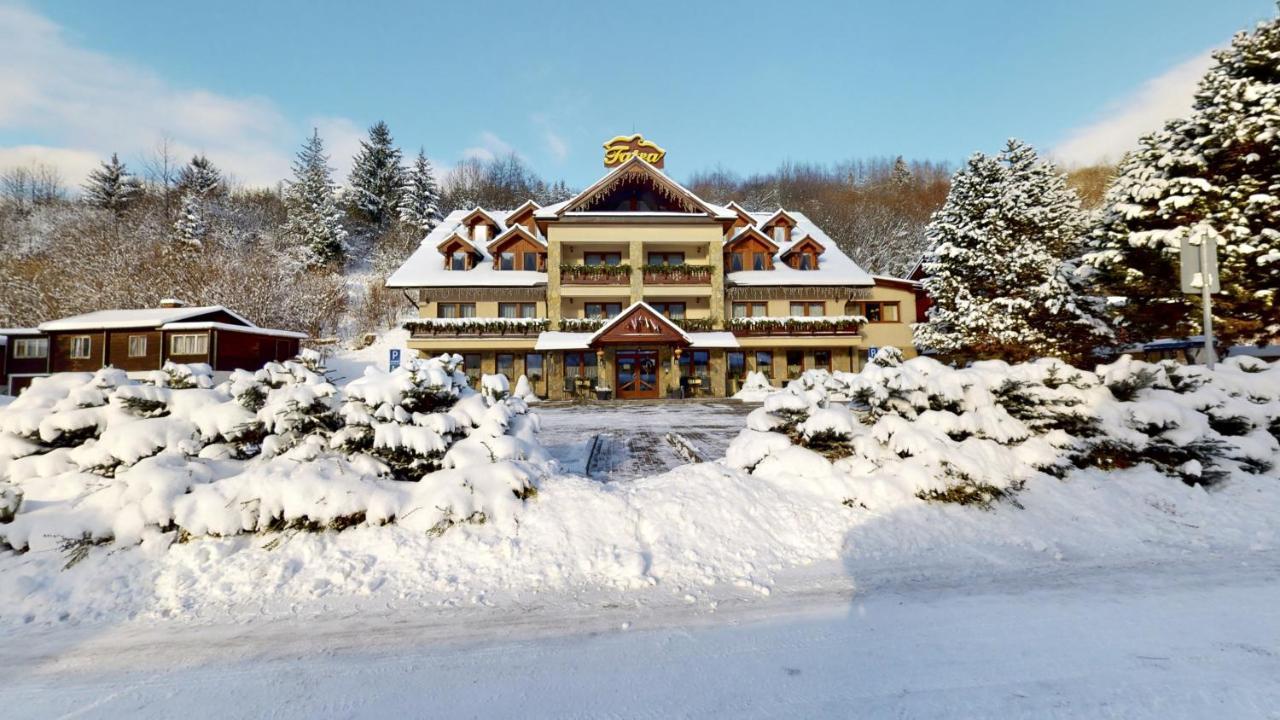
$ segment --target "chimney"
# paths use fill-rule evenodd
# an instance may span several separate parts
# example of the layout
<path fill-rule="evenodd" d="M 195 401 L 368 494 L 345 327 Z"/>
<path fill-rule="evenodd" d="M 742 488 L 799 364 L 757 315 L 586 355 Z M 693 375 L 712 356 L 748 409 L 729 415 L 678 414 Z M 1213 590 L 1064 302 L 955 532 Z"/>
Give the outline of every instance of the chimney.
<path fill-rule="evenodd" d="M 159 301 L 159 308 L 172 309 L 186 307 L 187 303 L 179 299 L 171 298 L 166 298 Z"/>

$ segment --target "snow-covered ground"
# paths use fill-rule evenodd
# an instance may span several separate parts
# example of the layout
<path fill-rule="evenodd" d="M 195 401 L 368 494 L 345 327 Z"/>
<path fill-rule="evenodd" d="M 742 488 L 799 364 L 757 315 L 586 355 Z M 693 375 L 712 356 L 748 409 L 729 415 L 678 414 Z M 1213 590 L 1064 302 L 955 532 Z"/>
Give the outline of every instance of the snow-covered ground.
<path fill-rule="evenodd" d="M 543 408 L 541 440 L 562 465 L 508 523 L 460 524 L 434 538 L 409 522 L 323 533 L 270 532 L 171 544 L 173 533 L 151 532 L 140 545 L 96 545 L 74 566 L 49 541 L 23 555 L 0 554 L 0 700 L 5 717 L 340 716 L 703 717 L 1272 717 L 1280 696 L 1280 477 L 1237 472 L 1208 491 L 1142 465 L 1128 470 L 1082 469 L 1058 479 L 1040 474 L 1011 500 L 982 507 L 909 501 L 860 503 L 798 483 L 783 462 L 750 470 L 716 461 L 681 466 L 664 434 L 675 431 L 709 454 L 727 447 L 749 408 L 726 403 Z M 642 472 L 621 461 L 588 478 L 583 447 L 595 434 L 660 442 Z"/>

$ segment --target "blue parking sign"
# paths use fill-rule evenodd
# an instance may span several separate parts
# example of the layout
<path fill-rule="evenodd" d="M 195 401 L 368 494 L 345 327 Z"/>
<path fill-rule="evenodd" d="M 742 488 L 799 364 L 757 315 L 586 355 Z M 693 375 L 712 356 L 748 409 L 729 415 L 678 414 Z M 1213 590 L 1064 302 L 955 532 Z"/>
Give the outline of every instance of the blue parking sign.
<path fill-rule="evenodd" d="M 868 360 L 874 360 L 878 352 L 878 347 L 870 346 L 868 349 Z"/>
<path fill-rule="evenodd" d="M 389 350 L 389 370 L 395 370 L 401 365 L 401 349 L 394 348 Z"/>

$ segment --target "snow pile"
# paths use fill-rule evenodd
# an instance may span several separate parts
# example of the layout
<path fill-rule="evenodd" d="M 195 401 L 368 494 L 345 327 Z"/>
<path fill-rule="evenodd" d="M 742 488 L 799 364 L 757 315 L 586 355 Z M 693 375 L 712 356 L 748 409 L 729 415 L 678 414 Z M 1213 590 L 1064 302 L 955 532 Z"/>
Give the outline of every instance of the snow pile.
<path fill-rule="evenodd" d="M 725 462 L 767 480 L 799 487 L 852 504 L 892 504 L 915 498 L 987 504 L 1038 477 L 1061 477 L 1075 468 L 1119 469 L 1145 464 L 1190 484 L 1210 485 L 1236 473 L 1271 474 L 1280 463 L 1280 368 L 1249 357 L 1232 358 L 1215 370 L 1166 362 L 1154 365 L 1126 357 L 1090 373 L 1050 359 L 1013 365 L 991 360 L 956 370 L 924 357 L 903 362 L 899 354 L 882 353 L 860 373 L 811 371 L 770 397 L 747 417 L 747 427 L 730 446 Z"/>
<path fill-rule="evenodd" d="M 742 387 L 733 397 L 744 402 L 760 402 L 771 393 L 776 392 L 777 388 L 773 387 L 763 372 L 755 371 L 749 371 Z"/>
<path fill-rule="evenodd" d="M 22 396 L 0 410 L 0 544 L 23 550 L 59 545 L 72 555 L 101 542 L 136 543 L 161 532 L 177 531 L 177 538 L 286 529 L 318 530 L 391 523 L 438 533 L 459 522 L 511 524 L 524 500 L 534 493 L 534 482 L 550 470 L 551 462 L 536 440 L 537 423 L 522 400 L 470 391 L 456 355 L 409 363 L 390 373 L 371 368 L 341 391 L 328 381 L 316 355 L 268 365 L 256 372 L 237 371 L 215 388 L 206 367 L 172 365 L 138 383 L 115 369 L 38 378 Z"/>

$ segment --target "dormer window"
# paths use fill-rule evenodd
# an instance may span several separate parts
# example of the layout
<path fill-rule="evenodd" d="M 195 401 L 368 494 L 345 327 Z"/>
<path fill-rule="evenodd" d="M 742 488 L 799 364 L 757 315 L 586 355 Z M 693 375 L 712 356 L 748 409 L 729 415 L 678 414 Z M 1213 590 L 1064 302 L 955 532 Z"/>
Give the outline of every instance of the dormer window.
<path fill-rule="evenodd" d="M 743 253 L 739 252 L 735 252 L 731 254 L 731 260 L 730 264 L 731 268 L 731 272 L 741 272 L 744 267 Z"/>
<path fill-rule="evenodd" d="M 775 242 L 780 244 L 786 242 L 786 227 L 781 224 L 776 224 L 773 229 L 773 238 Z"/>
<path fill-rule="evenodd" d="M 483 243 L 488 241 L 488 225 L 483 223 L 479 223 L 473 227 L 473 240 L 478 243 Z"/>
<path fill-rule="evenodd" d="M 805 253 L 799 256 L 797 270 L 812 270 L 812 255 Z"/>
<path fill-rule="evenodd" d="M 767 260 L 767 254 L 762 252 L 755 252 L 753 255 L 753 263 L 752 267 L 754 271 L 761 271 L 766 270 Z"/>
<path fill-rule="evenodd" d="M 468 270 L 469 253 L 462 251 L 457 251 L 452 253 L 451 260 L 450 269 L 457 271 Z"/>
<path fill-rule="evenodd" d="M 499 269 L 504 271 L 515 270 L 515 252 L 502 252 L 500 255 L 500 260 Z"/>
<path fill-rule="evenodd" d="M 523 269 L 526 271 L 538 271 L 539 257 L 538 253 L 528 252 L 523 253 Z"/>

